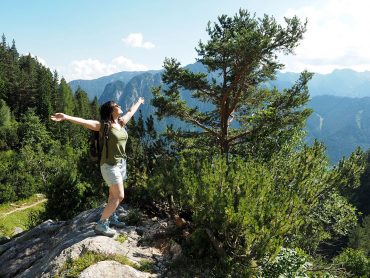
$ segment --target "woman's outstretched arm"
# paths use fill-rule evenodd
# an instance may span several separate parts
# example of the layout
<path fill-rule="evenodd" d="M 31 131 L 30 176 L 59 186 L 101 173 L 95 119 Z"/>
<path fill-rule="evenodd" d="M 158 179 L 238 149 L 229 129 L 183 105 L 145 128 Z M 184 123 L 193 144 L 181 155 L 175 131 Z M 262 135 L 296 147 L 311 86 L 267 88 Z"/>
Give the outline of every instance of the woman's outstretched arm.
<path fill-rule="evenodd" d="M 135 113 L 139 107 L 140 105 L 144 103 L 144 98 L 140 97 L 138 101 L 133 105 L 125 115 L 121 117 L 121 121 L 122 119 L 125 125 L 127 124 L 127 123 L 132 117 Z"/>
<path fill-rule="evenodd" d="M 100 122 L 95 120 L 88 120 L 78 117 L 69 116 L 69 115 L 62 113 L 55 113 L 55 114 L 51 116 L 51 120 L 58 122 L 60 122 L 66 120 L 71 122 L 74 123 L 82 125 L 82 126 L 91 130 L 98 131 L 100 130 Z"/>

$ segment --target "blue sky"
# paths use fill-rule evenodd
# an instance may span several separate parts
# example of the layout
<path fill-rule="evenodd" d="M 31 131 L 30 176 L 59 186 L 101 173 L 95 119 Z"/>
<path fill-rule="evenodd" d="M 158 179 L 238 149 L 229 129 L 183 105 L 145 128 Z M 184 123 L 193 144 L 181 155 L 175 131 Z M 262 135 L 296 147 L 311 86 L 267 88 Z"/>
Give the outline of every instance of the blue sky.
<path fill-rule="evenodd" d="M 175 57 L 184 65 L 195 62 L 196 54 L 194 49 L 200 39 L 207 40 L 206 27 L 208 21 L 214 22 L 220 14 L 234 15 L 241 7 L 261 16 L 265 13 L 273 16 L 281 23 L 284 16 L 296 15 L 302 19 L 308 18 L 308 30 L 301 44 L 297 49 L 295 56 L 281 57 L 286 66 L 285 70 L 297 72 L 307 69 L 315 72 L 328 73 L 337 68 L 351 68 L 359 71 L 370 70 L 370 38 L 370 18 L 367 13 L 370 7 L 367 0 L 287 0 L 283 1 L 269 0 L 264 1 L 256 0 L 190 0 L 184 1 L 174 0 L 50 0 L 0 0 L 0 33 L 4 33 L 9 43 L 14 39 L 21 55 L 30 53 L 51 69 L 55 69 L 69 81 L 75 79 L 90 79 L 126 70 L 139 70 L 160 69 L 165 57 Z"/>

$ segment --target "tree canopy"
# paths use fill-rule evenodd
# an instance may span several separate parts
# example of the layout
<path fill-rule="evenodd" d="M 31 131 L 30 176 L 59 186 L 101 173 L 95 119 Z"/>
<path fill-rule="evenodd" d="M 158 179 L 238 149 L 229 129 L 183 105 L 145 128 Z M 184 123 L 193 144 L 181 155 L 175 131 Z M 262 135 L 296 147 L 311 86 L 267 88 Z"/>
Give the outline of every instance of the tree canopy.
<path fill-rule="evenodd" d="M 176 117 L 199 128 L 200 131 L 195 132 L 197 136 L 202 135 L 207 144 L 214 143 L 222 154 L 238 151 L 238 145 L 245 144 L 251 144 L 257 137 L 261 140 L 275 140 L 280 146 L 289 136 L 281 136 L 281 130 L 286 130 L 289 134 L 297 127 L 302 127 L 306 118 L 310 115 L 310 110 L 302 106 L 309 100 L 307 84 L 312 75 L 305 71 L 293 87 L 282 92 L 267 89 L 263 82 L 275 78 L 276 72 L 284 67 L 278 60 L 278 54 L 291 54 L 302 38 L 306 28 L 306 22 L 302 23 L 297 17 L 285 19 L 286 27 L 279 25 L 274 18 L 266 15 L 262 18 L 258 18 L 243 9 L 233 17 L 223 15 L 219 17 L 217 23 L 209 23 L 207 29 L 210 39 L 204 43 L 200 41 L 196 50 L 199 57 L 197 61 L 205 67 L 206 71 L 195 73 L 186 68 L 181 67 L 180 63 L 174 58 L 166 58 L 164 62 L 164 72 L 162 78 L 166 86 L 155 88 L 154 93 L 155 97 L 153 103 L 157 108 L 158 117 L 171 116 Z M 196 106 L 190 106 L 180 95 L 188 94 L 200 103 L 209 103 L 211 108 L 205 111 Z"/>

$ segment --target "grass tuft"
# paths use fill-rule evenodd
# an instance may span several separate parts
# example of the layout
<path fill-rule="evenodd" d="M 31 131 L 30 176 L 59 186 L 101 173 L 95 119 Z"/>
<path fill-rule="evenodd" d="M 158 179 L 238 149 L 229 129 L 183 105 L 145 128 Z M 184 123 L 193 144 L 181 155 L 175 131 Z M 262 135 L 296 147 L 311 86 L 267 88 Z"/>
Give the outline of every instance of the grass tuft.
<path fill-rule="evenodd" d="M 144 259 L 140 261 L 140 265 L 137 267 L 136 268 L 141 271 L 143 272 L 147 272 L 152 273 L 154 272 L 154 263 L 153 261 Z"/>
<path fill-rule="evenodd" d="M 126 234 L 120 234 L 115 240 L 121 243 L 125 243 L 123 242 L 127 241 L 128 237 Z"/>
<path fill-rule="evenodd" d="M 153 266 L 150 261 L 144 260 L 139 265 L 132 262 L 125 256 L 116 254 L 106 254 L 89 251 L 78 258 L 74 260 L 67 261 L 61 269 L 58 277 L 62 276 L 71 278 L 78 277 L 82 271 L 90 266 L 95 264 L 101 261 L 111 260 L 116 261 L 124 265 L 128 265 L 138 270 L 143 271 L 149 272 L 153 270 Z"/>

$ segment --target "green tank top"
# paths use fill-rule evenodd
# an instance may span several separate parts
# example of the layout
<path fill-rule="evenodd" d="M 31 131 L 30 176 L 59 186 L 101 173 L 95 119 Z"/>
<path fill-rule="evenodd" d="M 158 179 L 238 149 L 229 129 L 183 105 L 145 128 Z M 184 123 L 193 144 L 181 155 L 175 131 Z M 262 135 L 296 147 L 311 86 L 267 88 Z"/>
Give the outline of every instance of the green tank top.
<path fill-rule="evenodd" d="M 118 163 L 122 159 L 126 159 L 125 147 L 128 138 L 128 134 L 126 130 L 122 127 L 119 129 L 110 126 L 108 134 L 108 158 L 106 155 L 106 143 L 104 139 L 103 146 L 101 156 L 100 165 L 106 163 L 110 165 L 114 165 Z M 103 133 L 104 131 L 104 124 L 102 122 L 100 132 Z"/>

